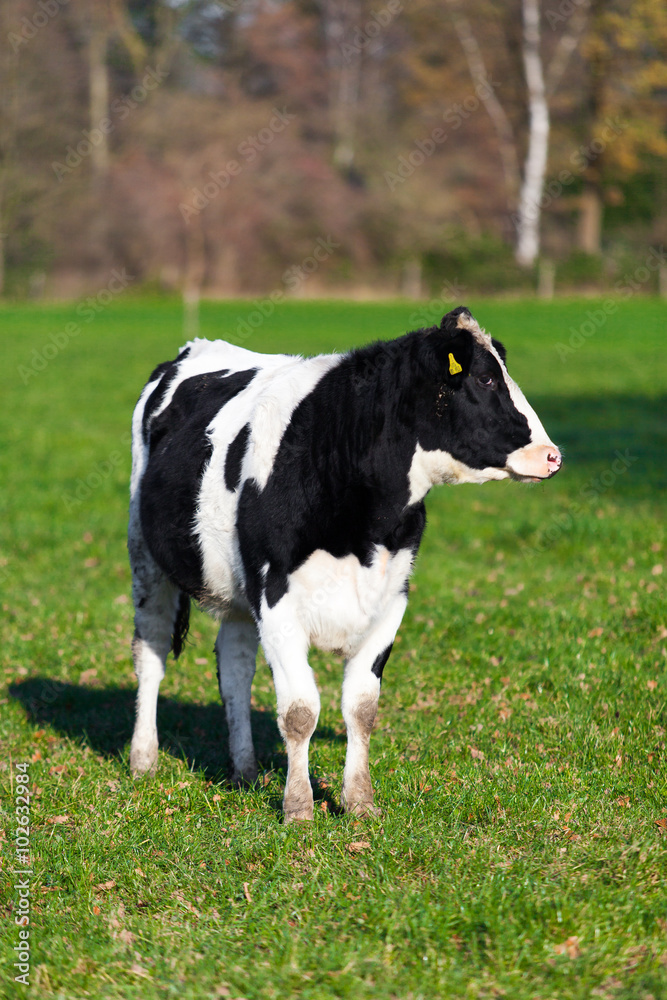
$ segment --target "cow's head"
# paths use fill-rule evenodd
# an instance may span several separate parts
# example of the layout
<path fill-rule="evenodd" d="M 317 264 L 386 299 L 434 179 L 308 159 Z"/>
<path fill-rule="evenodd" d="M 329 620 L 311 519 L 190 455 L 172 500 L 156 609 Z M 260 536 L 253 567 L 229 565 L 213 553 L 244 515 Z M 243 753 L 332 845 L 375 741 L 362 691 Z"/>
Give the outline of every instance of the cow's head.
<path fill-rule="evenodd" d="M 430 398 L 421 412 L 418 427 L 418 451 L 411 475 L 413 496 L 421 494 L 427 477 L 431 482 L 474 483 L 507 478 L 530 482 L 546 480 L 561 468 L 561 452 L 550 440 L 535 412 L 507 371 L 503 346 L 483 331 L 466 307 L 458 307 L 444 317 L 440 325 L 423 333 L 431 386 L 436 392 L 435 400 Z"/>

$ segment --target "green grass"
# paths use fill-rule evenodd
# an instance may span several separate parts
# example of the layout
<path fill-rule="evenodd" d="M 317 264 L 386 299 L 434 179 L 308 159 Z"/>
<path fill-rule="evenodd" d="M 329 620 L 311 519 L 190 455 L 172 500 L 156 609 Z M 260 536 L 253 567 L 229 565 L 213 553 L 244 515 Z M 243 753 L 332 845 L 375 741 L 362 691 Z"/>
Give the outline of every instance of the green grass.
<path fill-rule="evenodd" d="M 132 624 L 125 542 L 129 456 L 127 434 L 132 406 L 153 364 L 173 356 L 184 339 L 178 305 L 127 297 L 85 323 L 68 307 L 0 309 L 3 349 L 0 465 L 3 483 L 0 558 L 4 626 L 0 668 L 3 902 L 0 995 L 67 998 L 399 998 L 462 998 L 658 1000 L 667 996 L 667 823 L 665 765 L 667 624 L 664 603 L 666 453 L 664 303 L 640 299 L 622 304 L 565 362 L 557 349 L 600 303 L 470 302 L 481 322 L 508 347 L 510 368 L 566 456 L 563 472 L 551 483 L 531 487 L 511 483 L 435 490 L 428 499 L 429 523 L 413 580 L 410 605 L 385 676 L 371 759 L 381 821 L 361 822 L 338 813 L 345 743 L 339 708 L 341 661 L 313 654 L 324 707 L 310 755 L 317 807 L 313 826 L 283 827 L 280 811 L 286 761 L 276 725 L 271 675 L 260 657 L 252 710 L 262 773 L 258 788 L 239 793 L 227 785 L 226 731 L 211 651 L 216 626 L 198 612 L 181 662 L 169 664 L 159 703 L 160 763 L 157 780 L 133 783 L 127 770 L 135 687 L 129 652 Z M 253 350 L 314 352 L 399 334 L 409 327 L 414 304 L 303 303 L 283 304 L 246 342 Z M 31 989 L 14 983 L 16 894 L 14 868 L 16 762 L 28 761 L 32 793 Z M 203 305 L 201 335 L 225 337 L 253 309 L 250 303 L 218 303 Z M 45 344 L 74 318 L 81 329 L 38 374 L 25 373 Z"/>

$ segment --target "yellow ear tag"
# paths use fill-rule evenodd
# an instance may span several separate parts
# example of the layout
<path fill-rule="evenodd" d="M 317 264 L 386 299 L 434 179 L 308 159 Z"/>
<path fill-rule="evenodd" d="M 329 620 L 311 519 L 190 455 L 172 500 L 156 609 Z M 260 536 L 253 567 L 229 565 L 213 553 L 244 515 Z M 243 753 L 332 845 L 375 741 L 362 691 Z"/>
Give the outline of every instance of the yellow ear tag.
<path fill-rule="evenodd" d="M 463 370 L 461 365 L 457 362 L 452 353 L 449 353 L 449 373 L 452 375 L 458 374 Z"/>

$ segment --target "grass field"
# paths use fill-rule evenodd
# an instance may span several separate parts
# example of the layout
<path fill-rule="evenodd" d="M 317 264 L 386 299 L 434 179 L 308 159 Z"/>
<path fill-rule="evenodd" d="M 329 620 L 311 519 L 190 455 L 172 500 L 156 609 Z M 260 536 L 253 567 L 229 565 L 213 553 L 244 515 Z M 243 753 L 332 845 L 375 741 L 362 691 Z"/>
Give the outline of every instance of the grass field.
<path fill-rule="evenodd" d="M 198 612 L 182 660 L 169 664 L 158 709 L 161 748 L 158 778 L 134 784 L 127 772 L 135 685 L 129 652 L 133 624 L 125 544 L 130 412 L 148 373 L 184 341 L 179 304 L 128 297 L 86 319 L 71 307 L 0 309 L 2 356 L 0 569 L 4 626 L 0 668 L 3 910 L 0 995 L 78 998 L 398 998 L 508 998 L 512 1000 L 661 1000 L 667 996 L 667 866 L 665 530 L 664 490 L 667 485 L 665 303 L 635 299 L 608 316 L 592 301 L 469 303 L 479 320 L 508 347 L 509 367 L 566 457 L 557 479 L 538 486 L 501 483 L 435 490 L 428 499 L 429 523 L 413 580 L 411 601 L 385 676 L 371 757 L 380 821 L 359 821 L 338 812 L 345 742 L 339 707 L 341 662 L 317 653 L 312 658 L 322 693 L 322 713 L 310 754 L 317 813 L 313 826 L 284 827 L 280 810 L 287 761 L 277 729 L 270 673 L 261 656 L 254 690 L 253 717 L 262 774 L 257 788 L 238 792 L 227 784 L 226 732 L 211 653 L 216 625 Z M 313 353 L 398 335 L 413 325 L 414 304 L 302 303 L 281 305 L 245 342 L 255 350 Z M 14 982 L 19 909 L 16 796 L 22 772 L 30 776 L 30 988 Z M 254 310 L 248 302 L 203 304 L 201 334 L 226 337 Z"/>

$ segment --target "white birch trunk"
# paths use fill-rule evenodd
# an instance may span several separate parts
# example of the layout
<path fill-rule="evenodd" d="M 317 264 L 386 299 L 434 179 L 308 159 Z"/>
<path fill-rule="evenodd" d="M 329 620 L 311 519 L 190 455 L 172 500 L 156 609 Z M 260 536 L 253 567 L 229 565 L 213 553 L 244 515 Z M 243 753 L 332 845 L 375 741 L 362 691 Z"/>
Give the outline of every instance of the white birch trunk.
<path fill-rule="evenodd" d="M 540 243 L 540 229 L 541 201 L 547 163 L 550 122 L 540 47 L 540 17 L 539 0 L 522 0 L 524 29 L 523 56 L 529 99 L 529 143 L 520 195 L 517 223 L 518 234 L 516 252 L 516 259 L 520 265 L 528 267 L 534 263 L 539 253 Z"/>

